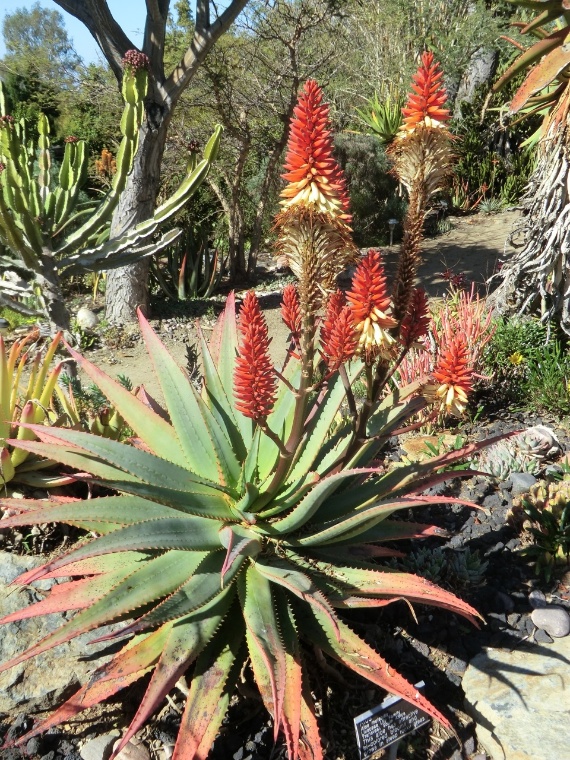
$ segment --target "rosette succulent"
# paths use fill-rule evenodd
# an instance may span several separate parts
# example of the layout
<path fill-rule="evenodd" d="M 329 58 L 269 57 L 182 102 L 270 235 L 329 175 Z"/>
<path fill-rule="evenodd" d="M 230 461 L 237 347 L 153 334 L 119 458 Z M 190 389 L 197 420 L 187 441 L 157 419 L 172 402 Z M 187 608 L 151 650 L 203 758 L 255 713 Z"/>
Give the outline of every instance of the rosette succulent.
<path fill-rule="evenodd" d="M 427 486 L 446 478 L 445 467 L 475 451 L 481 444 L 433 458 L 427 463 L 388 470 L 381 457 L 383 443 L 429 404 L 427 376 L 391 393 L 385 384 L 389 363 L 398 361 L 400 318 L 395 318 L 380 262 L 375 254 L 360 263 L 348 299 L 334 289 L 334 277 L 356 254 L 350 238 L 348 203 L 342 175 L 333 158 L 327 110 L 316 82 L 307 82 L 293 122 L 285 175 L 289 182 L 277 222 L 281 253 L 289 258 L 299 286 L 286 289 L 282 314 L 292 336 L 282 369 L 271 366 L 267 326 L 254 293 L 246 294 L 238 320 L 232 294 L 209 342 L 201 338 L 203 386 L 197 391 L 140 314 L 140 326 L 165 405 L 145 404 L 72 350 L 87 375 L 99 386 L 135 434 L 128 442 L 116 442 L 79 431 L 28 426 L 40 440 L 23 442 L 25 450 L 55 459 L 79 471 L 76 477 L 107 490 L 88 500 L 46 502 L 3 500 L 15 514 L 4 521 L 5 526 L 61 521 L 95 533 L 95 537 L 18 578 L 19 585 L 47 578 L 64 578 L 44 601 L 2 619 L 4 623 L 64 609 L 78 612 L 58 629 L 2 667 L 2 671 L 85 632 L 123 621 L 123 627 L 99 635 L 96 641 L 123 639 L 124 647 L 94 673 L 68 701 L 19 740 L 19 744 L 107 698 L 146 675 L 149 679 L 142 701 L 116 752 L 142 727 L 182 675 L 191 680 L 173 760 L 205 758 L 216 737 L 240 674 L 248 666 L 274 724 L 275 739 L 282 732 L 290 760 L 325 758 L 305 663 L 309 646 L 316 647 L 367 680 L 414 703 L 448 726 L 445 717 L 352 630 L 342 611 L 388 605 L 397 600 L 438 606 L 476 621 L 477 612 L 454 595 L 417 576 L 380 565 L 375 558 L 395 554 L 388 546 L 396 539 L 419 538 L 437 533 L 432 526 L 395 519 L 399 509 L 458 500 L 422 495 Z M 415 314 L 405 333 L 416 335 L 415 322 L 422 323 L 418 299 L 405 295 Z M 368 396 L 358 407 L 351 386 L 362 375 Z M 319 331 L 317 320 L 321 306 L 326 312 Z"/>

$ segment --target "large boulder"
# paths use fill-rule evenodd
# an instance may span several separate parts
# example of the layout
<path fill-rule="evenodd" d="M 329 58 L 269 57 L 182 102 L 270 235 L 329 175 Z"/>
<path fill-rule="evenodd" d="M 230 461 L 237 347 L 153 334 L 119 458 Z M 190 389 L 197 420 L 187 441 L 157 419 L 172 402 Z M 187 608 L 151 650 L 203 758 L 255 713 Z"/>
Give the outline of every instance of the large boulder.
<path fill-rule="evenodd" d="M 57 647 L 0 674 L 0 715 L 11 715 L 23 712 L 30 714 L 49 709 L 74 693 L 87 677 L 106 658 L 96 657 L 97 653 L 109 647 L 109 643 L 89 644 L 90 640 L 100 635 L 93 632 L 82 635 L 66 644 Z M 11 582 L 22 573 L 42 563 L 37 557 L 23 556 L 0 552 L 0 616 L 4 616 L 41 599 L 56 581 L 48 580 L 37 582 L 33 587 L 9 586 Z M 0 626 L 0 663 L 4 663 L 55 630 L 74 613 L 55 613 L 44 617 L 32 618 Z"/>

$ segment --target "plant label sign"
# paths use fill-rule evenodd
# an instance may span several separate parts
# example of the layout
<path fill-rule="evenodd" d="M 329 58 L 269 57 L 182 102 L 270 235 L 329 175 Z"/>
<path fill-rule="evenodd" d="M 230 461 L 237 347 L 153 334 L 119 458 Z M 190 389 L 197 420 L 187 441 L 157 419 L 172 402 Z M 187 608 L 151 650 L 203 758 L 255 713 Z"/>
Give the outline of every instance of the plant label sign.
<path fill-rule="evenodd" d="M 428 714 L 418 707 L 403 700 L 399 697 L 393 696 L 386 698 L 380 705 L 358 716 L 354 720 L 357 743 L 361 760 L 368 760 L 380 750 L 394 743 L 415 730 L 429 723 L 431 719 Z M 425 683 L 421 682 L 415 685 L 417 689 L 421 689 Z"/>

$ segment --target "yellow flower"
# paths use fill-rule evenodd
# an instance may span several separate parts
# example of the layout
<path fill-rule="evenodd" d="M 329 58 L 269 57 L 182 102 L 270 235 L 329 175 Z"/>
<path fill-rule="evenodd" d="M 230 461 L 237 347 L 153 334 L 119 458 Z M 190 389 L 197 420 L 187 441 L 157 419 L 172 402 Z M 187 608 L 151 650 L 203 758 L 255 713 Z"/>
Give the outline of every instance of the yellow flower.
<path fill-rule="evenodd" d="M 516 366 L 521 364 L 525 361 L 524 357 L 520 352 L 516 351 L 510 357 L 509 355 L 508 361 L 512 364 Z"/>

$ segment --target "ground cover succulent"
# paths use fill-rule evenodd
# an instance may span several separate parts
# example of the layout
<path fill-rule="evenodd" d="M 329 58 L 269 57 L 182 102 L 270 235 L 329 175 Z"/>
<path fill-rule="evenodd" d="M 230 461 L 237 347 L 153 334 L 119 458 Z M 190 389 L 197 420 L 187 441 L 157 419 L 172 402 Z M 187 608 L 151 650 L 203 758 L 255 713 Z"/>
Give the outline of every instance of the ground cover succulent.
<path fill-rule="evenodd" d="M 380 607 L 399 600 L 443 607 L 476 622 L 477 612 L 457 597 L 422 578 L 378 564 L 375 558 L 392 555 L 391 541 L 438 534 L 434 527 L 393 518 L 400 509 L 459 500 L 422 495 L 426 488 L 447 478 L 446 467 L 474 453 L 483 443 L 435 457 L 427 463 L 387 470 L 380 451 L 389 437 L 405 428 L 409 419 L 428 406 L 453 406 L 468 379 L 467 364 L 455 343 L 447 347 L 438 379 L 425 376 L 390 393 L 386 381 L 409 347 L 424 334 L 423 300 L 414 295 L 414 280 L 419 260 L 425 202 L 442 184 L 451 154 L 434 59 L 425 55 L 420 76 L 430 97 L 414 105 L 420 111 L 394 143 L 395 163 L 411 193 L 397 278 L 390 296 L 379 252 L 373 251 L 360 261 L 347 296 L 335 289 L 335 277 L 356 257 L 344 178 L 333 158 L 327 106 L 316 82 L 306 82 L 291 125 L 281 210 L 276 221 L 280 251 L 299 281 L 285 290 L 282 313 L 292 337 L 284 366 L 277 372 L 268 355 L 268 329 L 255 294 L 246 294 L 238 318 L 232 294 L 208 344 L 201 338 L 203 386 L 197 391 L 140 314 L 140 326 L 164 399 L 164 408 L 136 397 L 74 351 L 70 352 L 135 432 L 127 444 L 77 431 L 28 425 L 39 440 L 21 443 L 26 451 L 52 457 L 78 471 L 77 478 L 116 492 L 86 500 L 2 500 L 2 505 L 17 512 L 2 523 L 8 526 L 61 521 L 96 533 L 94 538 L 16 579 L 19 585 L 50 577 L 65 578 L 44 601 L 2 619 L 3 623 L 63 609 L 77 609 L 75 617 L 2 667 L 2 671 L 84 632 L 124 620 L 121 630 L 99 634 L 99 640 L 127 639 L 123 648 L 95 672 L 73 697 L 19 740 L 20 744 L 148 675 L 146 693 L 116 752 L 143 726 L 181 676 L 188 672 L 191 683 L 172 760 L 205 758 L 214 742 L 240 674 L 248 664 L 264 704 L 273 718 L 275 738 L 283 733 L 289 759 L 318 760 L 325 757 L 306 668 L 307 645 L 316 647 L 369 681 L 416 704 L 447 725 L 447 719 L 344 622 L 343 610 Z M 366 396 L 358 405 L 351 387 L 361 377 Z"/>

